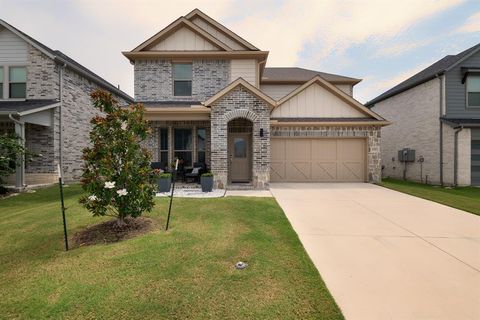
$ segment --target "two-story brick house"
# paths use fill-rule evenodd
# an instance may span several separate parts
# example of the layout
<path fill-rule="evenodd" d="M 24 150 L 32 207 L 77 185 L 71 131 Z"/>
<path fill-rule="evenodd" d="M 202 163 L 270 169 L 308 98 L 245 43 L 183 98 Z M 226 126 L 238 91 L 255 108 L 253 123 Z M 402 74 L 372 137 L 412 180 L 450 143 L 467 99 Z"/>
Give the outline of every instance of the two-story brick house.
<path fill-rule="evenodd" d="M 383 130 L 382 143 L 382 162 L 384 176 L 396 177 L 436 184 L 449 185 L 480 185 L 480 43 L 456 55 L 448 55 L 401 83 L 365 104 L 379 114 L 390 120 L 394 123 Z M 415 158 L 413 162 L 399 162 L 398 151 L 404 148 L 415 149 Z"/>
<path fill-rule="evenodd" d="M 33 161 L 21 164 L 17 167 L 16 176 L 11 179 L 19 189 L 26 185 L 51 183 L 57 181 L 57 165 L 61 165 L 65 181 L 78 180 L 82 172 L 82 150 L 89 142 L 90 120 L 97 112 L 91 104 L 90 93 L 98 87 L 111 92 L 121 104 L 127 104 L 134 102 L 132 98 L 97 75 L 59 51 L 51 49 L 0 19 L 0 132 L 15 131 L 30 151 L 39 155 Z"/>
<path fill-rule="evenodd" d="M 268 52 L 259 49 L 197 9 L 181 17 L 131 51 L 122 53 L 134 64 L 135 101 L 145 103 L 153 134 L 148 144 L 155 160 L 167 164 L 180 157 L 188 167 L 197 162 L 205 162 L 215 175 L 216 186 L 222 188 L 228 185 L 245 184 L 253 188 L 268 188 L 269 181 L 345 181 L 378 182 L 381 176 L 380 159 L 380 131 L 387 121 L 361 104 L 353 98 L 353 88 L 359 79 L 298 68 L 266 68 Z"/>

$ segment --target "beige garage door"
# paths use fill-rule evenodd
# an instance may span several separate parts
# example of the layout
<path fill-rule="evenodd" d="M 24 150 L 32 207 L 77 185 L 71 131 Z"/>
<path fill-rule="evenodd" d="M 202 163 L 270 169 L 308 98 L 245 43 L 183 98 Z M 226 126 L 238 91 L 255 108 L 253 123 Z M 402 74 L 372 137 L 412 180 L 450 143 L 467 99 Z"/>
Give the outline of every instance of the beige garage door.
<path fill-rule="evenodd" d="M 290 138 L 272 138 L 271 143 L 271 182 L 364 182 L 366 179 L 365 173 L 366 143 L 365 139 L 356 139 Z"/>

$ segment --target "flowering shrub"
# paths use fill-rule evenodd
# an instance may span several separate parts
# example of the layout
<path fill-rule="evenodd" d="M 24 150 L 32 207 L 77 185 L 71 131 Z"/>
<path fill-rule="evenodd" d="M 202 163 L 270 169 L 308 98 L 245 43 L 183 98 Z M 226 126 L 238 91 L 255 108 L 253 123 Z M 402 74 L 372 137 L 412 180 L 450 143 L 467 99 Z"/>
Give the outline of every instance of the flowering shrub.
<path fill-rule="evenodd" d="M 141 142 L 145 140 L 149 133 L 148 123 L 143 119 L 144 107 L 138 104 L 125 108 L 120 107 L 110 93 L 98 90 L 91 94 L 94 106 L 104 113 L 105 117 L 97 116 L 91 120 L 93 127 L 90 133 L 91 146 L 83 150 L 84 167 L 83 165 L 82 185 L 87 194 L 79 200 L 95 216 L 112 216 L 117 218 L 118 225 L 123 225 L 126 217 L 139 217 L 144 211 L 149 211 L 153 208 L 156 185 L 156 178 L 150 167 L 151 156 L 147 149 L 141 146 Z"/>

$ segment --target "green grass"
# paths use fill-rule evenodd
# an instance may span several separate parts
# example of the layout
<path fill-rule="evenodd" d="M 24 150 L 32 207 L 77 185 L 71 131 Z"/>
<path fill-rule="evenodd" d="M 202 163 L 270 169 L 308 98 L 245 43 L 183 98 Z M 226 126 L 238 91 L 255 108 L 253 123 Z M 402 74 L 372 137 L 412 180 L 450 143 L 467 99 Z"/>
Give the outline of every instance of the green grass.
<path fill-rule="evenodd" d="M 383 179 L 381 185 L 385 187 L 422 198 L 430 200 L 475 214 L 480 216 L 480 188 L 474 187 L 466 187 L 446 188 L 413 182 L 394 179 L 388 178 L 390 179 Z"/>
<path fill-rule="evenodd" d="M 311 319 L 343 319 L 342 315 L 275 199 L 265 198 L 175 199 L 170 231 L 166 232 L 159 228 L 149 233 L 117 243 L 80 247 L 67 252 L 63 251 L 63 233 L 57 186 L 1 200 L 0 202 L 0 318 L 37 319 Z M 76 202 L 82 190 L 76 184 L 65 189 L 69 235 L 106 219 L 93 217 Z M 164 227 L 168 199 L 158 199 L 154 211 L 146 215 L 155 220 L 159 226 Z M 246 261 L 250 266 L 244 270 L 234 270 L 233 265 L 238 261 Z"/>

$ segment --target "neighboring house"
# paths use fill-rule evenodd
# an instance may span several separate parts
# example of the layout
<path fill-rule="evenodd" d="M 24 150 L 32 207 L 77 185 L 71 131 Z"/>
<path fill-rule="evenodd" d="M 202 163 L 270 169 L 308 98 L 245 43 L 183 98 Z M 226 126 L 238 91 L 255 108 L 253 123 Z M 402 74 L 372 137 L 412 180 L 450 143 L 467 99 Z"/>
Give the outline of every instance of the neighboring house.
<path fill-rule="evenodd" d="M 449 55 L 379 96 L 366 104 L 372 110 L 394 123 L 382 131 L 382 164 L 384 176 L 400 178 L 404 176 L 405 163 L 399 162 L 398 151 L 404 148 L 415 149 L 415 161 L 406 163 L 406 179 L 444 185 L 480 185 L 480 44 L 455 55 Z"/>
<path fill-rule="evenodd" d="M 381 178 L 380 153 L 380 131 L 387 121 L 361 104 L 353 98 L 353 86 L 361 80 L 347 77 L 298 68 L 265 68 L 269 51 L 261 50 L 197 9 L 181 17 L 131 51 L 122 53 L 134 64 L 135 100 L 145 104 L 153 133 L 148 145 L 155 159 L 166 166 L 176 158 L 181 158 L 188 168 L 196 162 L 205 162 L 215 175 L 216 187 L 223 188 L 227 187 L 268 188 L 269 182 L 379 182 Z"/>
<path fill-rule="evenodd" d="M 57 181 L 57 165 L 61 164 L 65 181 L 78 180 L 82 172 L 82 150 L 89 142 L 90 118 L 99 112 L 92 107 L 89 93 L 98 88 L 111 92 L 122 105 L 133 102 L 132 98 L 89 70 L 59 51 L 54 51 L 0 19 L 0 132 L 15 131 L 23 140 L 28 150 L 40 155 L 30 162 L 22 164 L 17 167 L 15 180 L 16 186 L 20 188 L 26 185 L 51 183 Z"/>

